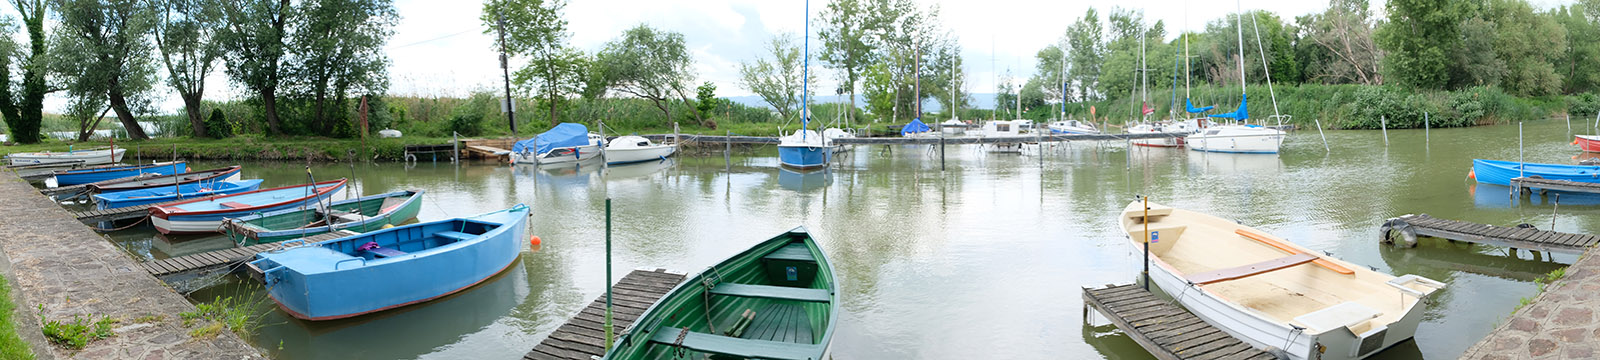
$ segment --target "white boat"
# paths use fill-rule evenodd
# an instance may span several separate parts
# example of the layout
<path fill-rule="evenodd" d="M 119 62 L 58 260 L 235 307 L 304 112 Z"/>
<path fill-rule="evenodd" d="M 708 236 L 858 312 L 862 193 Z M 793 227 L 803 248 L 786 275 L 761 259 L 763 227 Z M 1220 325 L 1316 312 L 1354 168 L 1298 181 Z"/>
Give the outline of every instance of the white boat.
<path fill-rule="evenodd" d="M 801 129 L 791 135 L 782 137 L 778 146 L 780 161 L 781 165 L 799 169 L 808 169 L 826 166 L 832 159 L 833 149 L 817 131 Z"/>
<path fill-rule="evenodd" d="M 1021 137 L 1021 122 L 1026 121 L 1031 124 L 1031 121 L 1025 120 L 995 120 L 984 123 L 978 135 L 991 138 L 998 137 Z M 1020 153 L 1022 145 L 1020 141 L 1018 142 L 994 143 L 988 146 L 988 152 L 1005 153 Z"/>
<path fill-rule="evenodd" d="M 671 145 L 657 144 L 644 137 L 630 135 L 617 137 L 606 143 L 605 148 L 606 163 L 611 165 L 663 160 L 674 154 L 676 147 Z"/>
<path fill-rule="evenodd" d="M 1211 152 L 1240 153 L 1277 153 L 1286 134 L 1282 131 L 1257 125 L 1224 125 L 1206 128 L 1204 131 L 1188 136 L 1184 144 L 1192 150 Z"/>
<path fill-rule="evenodd" d="M 852 145 L 842 145 L 834 143 L 835 140 L 840 139 L 849 139 L 857 137 L 852 132 L 838 128 L 827 128 L 823 130 L 822 135 L 835 153 L 844 152 L 852 149 Z"/>
<path fill-rule="evenodd" d="M 1064 120 L 1052 122 L 1048 126 L 1051 134 L 1098 134 L 1101 132 L 1092 124 L 1077 120 Z"/>
<path fill-rule="evenodd" d="M 942 132 L 948 135 L 960 135 L 966 132 L 967 124 L 959 120 L 951 119 L 941 123 L 941 132 Z"/>
<path fill-rule="evenodd" d="M 598 156 L 605 141 L 602 135 L 587 132 L 586 126 L 574 123 L 562 123 L 548 131 L 530 139 L 517 142 L 513 146 L 511 157 L 513 164 L 526 164 L 531 165 L 569 163 L 585 161 Z"/>
<path fill-rule="evenodd" d="M 1142 123 L 1129 128 L 1127 132 L 1131 134 L 1162 133 L 1189 134 L 1188 125 L 1183 122 L 1159 122 L 1157 123 Z M 1151 147 L 1182 147 L 1185 143 L 1185 139 L 1177 137 L 1170 138 L 1136 139 L 1131 141 L 1133 145 Z"/>
<path fill-rule="evenodd" d="M 1395 277 L 1311 251 L 1288 241 L 1223 218 L 1160 205 L 1133 202 L 1120 213 L 1119 224 L 1136 251 L 1141 251 L 1149 238 L 1149 280 L 1197 316 L 1258 349 L 1286 354 L 1288 359 L 1361 359 L 1413 337 L 1425 310 L 1421 300 L 1446 285 L 1417 275 Z"/>
<path fill-rule="evenodd" d="M 126 151 L 125 147 L 116 149 L 88 150 L 82 150 L 63 152 L 43 152 L 15 153 L 8 155 L 10 165 L 69 163 L 88 165 L 110 164 L 121 161 Z"/>

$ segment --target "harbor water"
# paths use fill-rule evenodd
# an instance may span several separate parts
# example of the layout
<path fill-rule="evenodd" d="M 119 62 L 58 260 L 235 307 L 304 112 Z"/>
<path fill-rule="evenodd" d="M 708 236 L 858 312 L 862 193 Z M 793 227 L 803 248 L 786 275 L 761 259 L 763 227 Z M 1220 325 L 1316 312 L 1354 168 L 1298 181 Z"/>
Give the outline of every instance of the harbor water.
<path fill-rule="evenodd" d="M 638 267 L 659 267 L 694 273 L 779 232 L 803 225 L 812 231 L 837 270 L 842 309 L 833 342 L 835 359 L 1097 358 L 1142 360 L 1151 356 L 1104 320 L 1085 321 L 1080 288 L 1135 281 L 1141 257 L 1116 228 L 1116 214 L 1139 194 L 1153 201 L 1237 220 L 1304 246 L 1391 274 L 1417 274 L 1450 284 L 1432 297 L 1415 339 L 1377 355 L 1381 359 L 1453 359 L 1507 318 L 1522 299 L 1536 294 L 1535 280 L 1575 258 L 1425 239 L 1415 250 L 1379 244 L 1378 228 L 1385 219 L 1411 213 L 1499 225 L 1528 224 L 1564 232 L 1597 233 L 1600 197 L 1563 196 L 1559 207 L 1539 196 L 1511 199 L 1507 187 L 1478 185 L 1467 178 L 1472 158 L 1575 164 L 1578 152 L 1563 120 L 1527 122 L 1524 148 L 1518 147 L 1518 125 L 1387 132 L 1355 131 L 1327 131 L 1328 152 L 1316 130 L 1292 132 L 1279 155 L 1210 154 L 1178 149 L 1128 147 L 1125 142 L 1086 142 L 1026 147 L 1023 154 L 989 154 L 976 145 L 947 147 L 942 171 L 939 151 L 926 145 L 859 147 L 839 156 L 831 171 L 800 173 L 780 169 L 772 146 L 737 150 L 726 160 L 721 152 L 604 169 L 591 165 L 539 168 L 470 161 L 461 165 L 442 162 L 313 165 L 309 172 L 317 181 L 354 176 L 353 191 L 370 194 L 409 189 L 426 189 L 420 221 L 466 216 L 525 203 L 534 209 L 528 228 L 543 244 L 527 248 L 511 269 L 467 291 L 430 302 L 351 319 L 317 322 L 296 320 L 277 310 L 260 286 L 241 275 L 207 279 L 188 296 L 198 303 L 229 296 L 256 304 L 264 315 L 245 338 L 280 359 L 512 359 L 522 355 L 606 289 L 604 199 L 614 199 L 613 269 L 616 279 Z M 110 236 L 134 256 L 157 259 L 232 247 L 224 236 L 166 237 L 143 224 Z M 264 188 L 302 183 L 309 179 L 304 164 L 250 162 L 244 164 L 244 177 L 265 179 Z M 232 164 L 196 162 L 195 169 Z"/>

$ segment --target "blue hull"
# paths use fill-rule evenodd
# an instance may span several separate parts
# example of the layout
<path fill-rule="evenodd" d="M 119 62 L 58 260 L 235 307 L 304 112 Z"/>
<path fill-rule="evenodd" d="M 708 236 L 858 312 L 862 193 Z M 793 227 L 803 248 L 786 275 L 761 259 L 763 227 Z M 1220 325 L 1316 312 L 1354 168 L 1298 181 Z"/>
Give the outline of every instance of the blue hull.
<path fill-rule="evenodd" d="M 779 146 L 778 148 L 780 163 L 785 166 L 802 169 L 816 168 L 825 166 L 830 162 L 833 151 L 829 147 L 819 146 Z"/>
<path fill-rule="evenodd" d="M 1547 179 L 1556 180 L 1565 180 L 1579 182 L 1600 182 L 1600 166 L 1550 164 L 1534 163 L 1522 163 L 1505 161 L 1473 159 L 1473 172 L 1478 183 L 1484 183 L 1509 186 L 1512 178 L 1524 176 L 1530 177 L 1537 176 Z"/>
<path fill-rule="evenodd" d="M 171 187 L 134 190 L 93 195 L 97 210 L 144 205 L 209 196 L 232 194 L 258 190 L 263 180 L 259 179 L 216 183 L 187 184 L 178 186 L 177 192 Z"/>
<path fill-rule="evenodd" d="M 510 209 L 477 216 L 402 226 L 323 242 L 276 252 L 260 253 L 250 264 L 260 270 L 271 297 L 284 311 L 297 318 L 309 320 L 327 320 L 351 317 L 428 301 L 466 289 L 483 281 L 511 266 L 520 253 L 529 209 L 520 204 Z M 369 243 L 375 244 L 378 248 L 367 250 Z"/>
<path fill-rule="evenodd" d="M 58 186 L 71 186 L 129 177 L 145 174 L 170 175 L 189 171 L 186 162 L 178 162 L 174 164 L 156 166 L 148 165 L 138 165 L 113 168 L 92 169 L 59 171 L 55 175 Z"/>

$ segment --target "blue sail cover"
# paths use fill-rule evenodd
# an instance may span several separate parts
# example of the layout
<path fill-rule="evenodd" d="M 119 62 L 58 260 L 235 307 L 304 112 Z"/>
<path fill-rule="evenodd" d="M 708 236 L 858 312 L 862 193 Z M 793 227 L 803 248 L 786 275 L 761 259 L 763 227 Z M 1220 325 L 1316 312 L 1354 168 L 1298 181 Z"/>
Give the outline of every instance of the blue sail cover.
<path fill-rule="evenodd" d="M 901 135 L 904 136 L 909 133 L 922 133 L 931 131 L 931 128 L 924 123 L 920 121 L 920 118 L 914 119 L 914 120 L 901 128 Z"/>
<path fill-rule="evenodd" d="M 1247 108 L 1247 96 L 1242 94 L 1241 97 L 1241 102 L 1239 108 L 1234 112 L 1210 115 L 1209 117 L 1216 118 L 1228 118 L 1242 121 L 1248 119 Z"/>
<path fill-rule="evenodd" d="M 530 150 L 537 154 L 543 154 L 555 148 L 583 146 L 589 145 L 587 129 L 585 125 L 574 123 L 561 123 L 555 127 L 530 139 L 516 142 L 512 149 L 512 153 L 522 153 Z M 537 140 L 537 150 L 533 148 Z"/>
<path fill-rule="evenodd" d="M 1215 106 L 1209 106 L 1201 108 L 1197 108 L 1192 105 L 1190 99 L 1186 98 L 1185 103 L 1186 101 L 1186 108 L 1189 113 L 1199 113 L 1208 111 L 1212 110 Z"/>

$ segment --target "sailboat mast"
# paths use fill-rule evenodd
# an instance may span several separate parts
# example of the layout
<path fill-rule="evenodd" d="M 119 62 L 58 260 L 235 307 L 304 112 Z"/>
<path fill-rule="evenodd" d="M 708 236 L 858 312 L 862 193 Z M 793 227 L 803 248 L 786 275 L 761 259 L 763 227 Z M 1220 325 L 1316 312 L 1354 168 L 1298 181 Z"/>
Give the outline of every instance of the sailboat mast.
<path fill-rule="evenodd" d="M 1145 116 L 1143 106 L 1148 103 L 1148 73 L 1146 47 L 1146 31 L 1147 27 L 1144 23 L 1142 10 L 1141 9 L 1140 28 L 1140 38 L 1141 42 L 1140 55 L 1140 64 L 1141 92 L 1140 117 Z"/>
<path fill-rule="evenodd" d="M 809 0 L 805 1 L 805 38 L 804 42 L 805 52 L 803 66 L 802 117 L 802 141 L 805 140 L 805 130 L 808 126 L 809 112 L 809 54 Z"/>
<path fill-rule="evenodd" d="M 1274 117 L 1278 119 L 1280 126 L 1282 120 L 1275 97 L 1275 93 L 1270 75 L 1270 70 L 1265 55 L 1264 46 L 1259 35 L 1258 21 L 1253 14 L 1252 19 L 1253 32 L 1258 45 L 1258 49 L 1263 65 L 1263 71 L 1269 90 L 1269 95 L 1273 103 Z"/>
<path fill-rule="evenodd" d="M 1236 6 L 1237 10 L 1236 17 L 1239 21 L 1236 25 L 1239 52 L 1238 65 L 1240 72 L 1241 95 L 1244 96 L 1246 89 L 1245 81 L 1244 58 L 1242 38 L 1242 6 L 1238 0 L 1236 0 Z M 1239 121 L 1244 119 L 1235 119 Z"/>
<path fill-rule="evenodd" d="M 920 62 L 921 57 L 920 52 L 921 51 L 920 40 L 914 43 L 914 66 L 913 70 L 914 76 L 914 97 L 915 107 L 914 105 L 915 113 L 914 119 L 920 119 L 922 113 L 920 93 L 920 71 L 921 67 Z"/>
<path fill-rule="evenodd" d="M 1067 94 L 1068 87 L 1065 78 L 1065 72 L 1067 60 L 1067 43 L 1064 39 L 1060 48 L 1059 68 L 1058 77 L 1058 81 L 1061 86 L 1061 93 L 1060 110 L 1058 120 L 1065 120 L 1066 116 Z"/>

